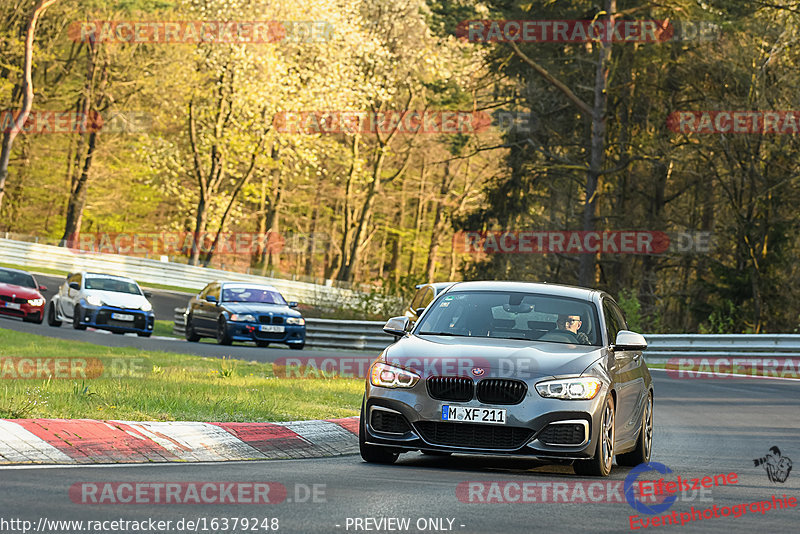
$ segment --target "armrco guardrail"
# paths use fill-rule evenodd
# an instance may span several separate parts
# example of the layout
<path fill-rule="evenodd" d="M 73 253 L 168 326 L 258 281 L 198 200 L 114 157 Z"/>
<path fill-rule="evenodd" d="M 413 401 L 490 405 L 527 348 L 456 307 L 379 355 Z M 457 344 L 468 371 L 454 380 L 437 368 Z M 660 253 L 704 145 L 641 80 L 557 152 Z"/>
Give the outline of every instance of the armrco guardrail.
<path fill-rule="evenodd" d="M 649 347 L 643 352 L 647 362 L 653 364 L 676 364 L 681 357 L 687 367 L 691 359 L 694 372 L 702 371 L 703 362 L 708 360 L 712 371 L 719 371 L 720 361 L 728 360 L 727 367 L 733 368 L 737 361 L 740 368 L 747 369 L 748 361 L 797 359 L 800 363 L 800 335 L 796 334 L 645 334 Z M 384 321 L 352 321 L 306 318 L 307 337 L 306 345 L 315 348 L 380 351 L 394 342 L 394 338 L 383 332 Z M 175 308 L 174 333 L 181 336 L 184 332 L 184 308 Z"/>

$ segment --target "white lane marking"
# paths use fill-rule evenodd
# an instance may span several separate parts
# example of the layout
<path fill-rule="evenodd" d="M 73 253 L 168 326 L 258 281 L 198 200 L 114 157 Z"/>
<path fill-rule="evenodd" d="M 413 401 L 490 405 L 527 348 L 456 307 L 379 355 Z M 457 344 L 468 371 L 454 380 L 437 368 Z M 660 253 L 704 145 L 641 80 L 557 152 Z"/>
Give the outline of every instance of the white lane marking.
<path fill-rule="evenodd" d="M 690 372 L 699 375 L 710 375 L 708 376 L 676 377 L 671 377 L 678 379 L 719 379 L 724 380 L 727 376 L 736 377 L 781 380 L 794 381 L 800 381 L 800 378 L 783 377 L 756 375 L 742 374 L 720 373 L 705 371 L 696 371 L 688 369 L 681 371 L 677 369 L 651 368 L 647 368 L 651 371 L 670 371 L 674 373 L 677 372 Z"/>
<path fill-rule="evenodd" d="M 182 460 L 191 462 L 240 460 L 250 458 L 265 458 L 264 454 L 239 439 L 222 428 L 207 423 L 197 422 L 142 422 L 116 421 L 131 427 L 157 443 Z"/>
<path fill-rule="evenodd" d="M 0 462 L 46 462 L 75 463 L 75 460 L 57 448 L 18 424 L 7 420 L 0 420 Z"/>

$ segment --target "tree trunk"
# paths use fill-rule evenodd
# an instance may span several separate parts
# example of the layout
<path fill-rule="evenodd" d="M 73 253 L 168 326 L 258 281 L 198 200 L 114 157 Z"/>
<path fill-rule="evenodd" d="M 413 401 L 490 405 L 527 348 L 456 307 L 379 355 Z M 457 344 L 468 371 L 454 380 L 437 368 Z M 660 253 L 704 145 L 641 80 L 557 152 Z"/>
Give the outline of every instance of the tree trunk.
<path fill-rule="evenodd" d="M 49 6 L 53 4 L 58 0 L 38 0 L 34 7 L 28 22 L 25 35 L 25 49 L 23 67 L 23 103 L 21 111 L 10 130 L 4 133 L 0 150 L 0 210 L 2 207 L 6 183 L 8 175 L 8 167 L 14 139 L 25 123 L 31 110 L 34 96 L 32 77 L 33 47 L 37 22 Z"/>
<path fill-rule="evenodd" d="M 73 191 L 71 192 L 67 210 L 64 234 L 62 238 L 62 246 L 71 246 L 73 241 L 77 236 L 81 228 L 83 211 L 85 207 L 89 174 L 91 167 L 96 146 L 98 134 L 94 131 L 89 134 L 88 148 L 80 176 Z"/>

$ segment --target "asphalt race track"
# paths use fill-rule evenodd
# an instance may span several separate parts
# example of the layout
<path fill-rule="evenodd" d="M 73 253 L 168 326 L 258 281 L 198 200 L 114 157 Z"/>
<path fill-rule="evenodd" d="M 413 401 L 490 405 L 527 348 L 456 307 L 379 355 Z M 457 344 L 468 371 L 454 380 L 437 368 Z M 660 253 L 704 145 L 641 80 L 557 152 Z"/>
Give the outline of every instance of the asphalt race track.
<path fill-rule="evenodd" d="M 276 344 L 268 348 L 259 348 L 252 344 L 237 343 L 230 346 L 220 346 L 211 338 L 205 338 L 198 343 L 188 343 L 184 339 L 148 338 L 141 338 L 135 335 L 115 335 L 105 331 L 75 331 L 67 321 L 59 328 L 47 326 L 46 319 L 42 324 L 24 323 L 21 319 L 0 315 L 0 328 L 62 339 L 88 342 L 111 347 L 131 347 L 151 351 L 165 351 L 220 358 L 225 357 L 250 361 L 269 362 L 289 355 L 290 349 L 284 345 Z M 192 296 L 175 292 L 153 289 L 151 301 L 158 320 L 173 320 L 174 308 L 184 306 Z M 65 278 L 42 275 L 35 275 L 39 283 L 48 287 L 44 294 L 49 302 Z M 340 357 L 353 356 L 364 356 L 369 353 L 361 351 L 315 350 L 314 355 L 321 356 L 328 354 Z M 292 356 L 300 356 L 313 349 L 308 348 L 302 351 L 291 351 Z"/>
<path fill-rule="evenodd" d="M 4 502 L 3 519 L 48 520 L 171 520 L 171 533 L 195 529 L 176 529 L 176 522 L 205 520 L 208 529 L 213 518 L 279 518 L 279 532 L 462 532 L 467 533 L 562 532 L 629 532 L 629 516 L 637 514 L 626 502 L 585 502 L 566 493 L 574 502 L 526 502 L 498 503 L 462 502 L 455 493 L 459 483 L 499 481 L 517 483 L 598 482 L 594 479 L 576 477 L 569 466 L 542 465 L 525 459 L 454 456 L 449 458 L 427 457 L 416 453 L 403 456 L 395 466 L 368 465 L 355 456 L 324 459 L 183 465 L 140 465 L 63 468 L 21 467 L 0 470 L 0 502 Z M 771 500 L 773 495 L 800 498 L 800 473 L 795 469 L 783 483 L 769 481 L 764 467 L 755 467 L 753 460 L 763 456 L 775 445 L 785 457 L 800 460 L 800 424 L 797 382 L 753 379 L 681 380 L 668 378 L 664 372 L 654 371 L 656 390 L 654 462 L 663 463 L 674 472 L 665 479 L 692 478 L 737 473 L 737 483 L 705 491 L 684 493 L 668 512 L 690 512 L 693 505 L 697 509 L 732 507 L 739 504 Z M 161 483 L 165 482 L 278 482 L 287 489 L 286 499 L 274 504 L 122 504 L 81 504 L 80 496 L 70 500 L 69 489 L 74 484 L 89 482 Z M 795 532 L 800 511 L 797 507 L 725 517 L 705 519 L 682 526 L 650 526 L 646 531 L 715 532 Z M 390 518 L 410 518 L 409 528 L 375 529 L 376 523 L 361 523 L 358 530 L 354 518 Z M 619 487 L 631 469 L 615 466 L 609 481 Z M 417 528 L 416 522 L 433 518 L 450 518 L 454 523 L 427 524 L 440 530 Z M 644 473 L 642 480 L 658 479 L 663 475 Z M 519 492 L 508 492 L 511 499 L 521 499 Z M 317 484 L 317 502 L 309 496 Z"/>

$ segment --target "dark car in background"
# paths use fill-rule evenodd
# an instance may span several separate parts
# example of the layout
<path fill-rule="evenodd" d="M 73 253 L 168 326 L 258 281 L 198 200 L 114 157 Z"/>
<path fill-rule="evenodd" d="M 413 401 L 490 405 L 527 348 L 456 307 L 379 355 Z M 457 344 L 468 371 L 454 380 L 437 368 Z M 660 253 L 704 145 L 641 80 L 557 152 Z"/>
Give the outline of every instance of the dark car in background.
<path fill-rule="evenodd" d="M 229 345 L 235 341 L 254 341 L 258 347 L 266 347 L 273 343 L 287 344 L 293 350 L 303 350 L 306 335 L 305 320 L 299 312 L 293 309 L 297 306 L 297 302 L 287 302 L 277 289 L 271 286 L 241 282 L 229 282 L 217 281 L 209 284 L 197 295 L 190 300 L 185 311 L 185 336 L 188 341 L 195 342 L 204 337 L 214 337 L 220 345 Z"/>
<path fill-rule="evenodd" d="M 609 476 L 614 457 L 619 465 L 633 466 L 650 461 L 653 435 L 653 383 L 641 352 L 648 346 L 644 337 L 628 330 L 622 312 L 611 296 L 601 291 L 551 284 L 508 282 L 465 282 L 452 285 L 438 296 L 412 328 L 406 316 L 391 318 L 383 329 L 400 339 L 385 349 L 369 370 L 361 412 L 359 437 L 361 457 L 368 462 L 393 463 L 400 453 L 414 451 L 435 454 L 461 453 L 526 456 L 557 462 L 571 462 L 578 475 Z"/>
<path fill-rule="evenodd" d="M 28 322 L 42 323 L 44 316 L 45 298 L 40 291 L 46 291 L 46 287 L 38 284 L 33 275 L 25 271 L 7 268 L 0 268 L 0 314 L 19 317 Z"/>

